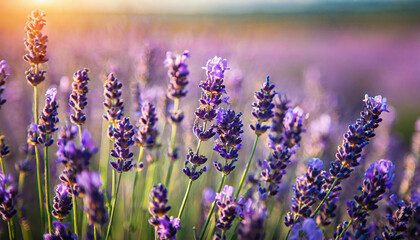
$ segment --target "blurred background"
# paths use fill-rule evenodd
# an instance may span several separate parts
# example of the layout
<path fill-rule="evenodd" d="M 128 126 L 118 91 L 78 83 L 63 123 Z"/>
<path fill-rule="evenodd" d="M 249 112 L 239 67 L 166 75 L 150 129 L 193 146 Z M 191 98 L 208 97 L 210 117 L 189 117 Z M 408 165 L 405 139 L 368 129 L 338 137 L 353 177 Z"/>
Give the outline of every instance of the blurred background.
<path fill-rule="evenodd" d="M 6 105 L 1 109 L 0 126 L 8 141 L 14 158 L 19 158 L 18 146 L 26 140 L 26 127 L 31 120 L 32 87 L 26 83 L 24 71 L 29 67 L 23 60 L 26 16 L 35 8 L 41 8 L 47 14 L 47 25 L 44 31 L 49 37 L 47 52 L 47 80 L 40 85 L 41 93 L 51 86 L 59 87 L 60 112 L 65 115 L 69 110 L 67 106 L 68 94 L 71 90 L 72 75 L 77 69 L 88 68 L 91 81 L 89 88 L 88 127 L 99 145 L 102 119 L 103 81 L 108 73 L 115 72 L 124 85 L 123 92 L 128 116 L 134 117 L 138 102 L 138 88 L 143 99 L 149 99 L 158 105 L 162 120 L 170 102 L 166 102 L 165 95 L 168 81 L 167 72 L 163 65 L 166 51 L 181 53 L 189 49 L 191 57 L 188 61 L 190 73 L 187 98 L 180 101 L 186 116 L 182 127 L 183 139 L 188 147 L 194 139 L 190 130 L 194 119 L 193 113 L 200 95 L 199 82 L 206 77 L 202 68 L 208 60 L 216 55 L 227 59 L 231 70 L 226 73 L 226 85 L 235 109 L 244 113 L 245 135 L 253 139 L 248 127 L 251 117 L 251 105 L 254 93 L 269 74 L 278 91 L 286 93 L 294 105 L 302 106 L 308 117 L 307 149 L 299 156 L 305 156 L 305 161 L 314 155 L 323 156 L 327 163 L 333 159 L 336 146 L 341 143 L 343 134 L 349 124 L 354 123 L 363 107 L 362 101 L 366 93 L 387 97 L 391 112 L 384 115 L 386 124 L 380 131 L 383 138 L 374 141 L 373 154 L 369 161 L 385 157 L 401 161 L 409 149 L 416 120 L 420 115 L 420 1 L 328 1 L 306 0 L 295 1 L 221 0 L 159 0 L 121 0 L 117 1 L 89 0 L 0 0 L 0 59 L 6 59 L 13 70 L 6 85 Z M 328 151 L 315 153 L 311 152 L 311 128 L 316 129 L 326 114 L 330 117 Z M 169 133 L 169 127 L 161 122 L 162 142 L 166 144 L 165 136 Z M 245 155 L 250 151 L 251 139 L 245 143 L 241 154 Z M 399 152 L 390 152 L 389 146 L 398 146 Z M 181 196 L 172 200 L 176 210 Z M 262 145 L 256 156 L 264 156 Z"/>

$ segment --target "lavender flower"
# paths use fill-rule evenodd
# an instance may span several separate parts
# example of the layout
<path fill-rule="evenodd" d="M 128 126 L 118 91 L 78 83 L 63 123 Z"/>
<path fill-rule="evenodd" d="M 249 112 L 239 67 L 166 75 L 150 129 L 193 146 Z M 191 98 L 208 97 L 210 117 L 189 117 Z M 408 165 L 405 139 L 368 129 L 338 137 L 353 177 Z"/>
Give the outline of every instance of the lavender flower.
<path fill-rule="evenodd" d="M 2 220 L 6 221 L 10 220 L 16 213 L 17 212 L 15 208 L 17 192 L 14 186 L 9 184 L 12 182 L 12 178 L 10 175 L 6 175 L 6 176 L 2 173 L 0 173 L 0 213 L 2 216 Z"/>
<path fill-rule="evenodd" d="M 243 214 L 244 220 L 240 222 L 240 225 L 238 231 L 238 235 L 239 239 L 254 239 L 252 240 L 264 239 L 264 234 L 262 230 L 264 229 L 264 223 L 267 216 L 266 209 L 261 203 L 255 202 L 251 199 L 248 199 L 244 206 Z"/>
<path fill-rule="evenodd" d="M 24 41 L 26 53 L 23 58 L 27 62 L 31 65 L 30 69 L 25 73 L 27 81 L 33 86 L 36 86 L 44 80 L 46 71 L 39 71 L 39 64 L 42 64 L 48 61 L 46 57 L 46 52 L 48 37 L 40 32 L 46 26 L 45 13 L 37 9 L 37 10 L 32 11 L 30 15 L 28 15 L 27 21 L 25 26 L 26 36 L 25 43 Z"/>
<path fill-rule="evenodd" d="M 59 120 L 57 111 L 58 107 L 56 100 L 57 89 L 53 88 L 47 89 L 45 105 L 43 110 L 40 116 L 40 119 L 38 127 L 39 133 L 38 142 L 43 145 L 47 147 L 53 144 L 52 134 L 57 131 L 56 124 Z"/>
<path fill-rule="evenodd" d="M 152 216 L 149 220 L 149 223 L 156 228 L 159 239 L 176 239 L 176 234 L 177 230 L 181 229 L 180 226 L 180 219 L 178 218 L 168 217 L 167 214 L 171 208 L 168 204 L 167 194 L 167 190 L 162 184 L 154 186 L 150 193 L 150 198 L 149 211 Z"/>
<path fill-rule="evenodd" d="M 65 183 L 69 186 L 68 190 L 70 194 L 77 196 L 80 190 L 76 180 L 76 175 L 82 173 L 82 171 L 87 170 L 90 163 L 90 160 L 92 157 L 98 150 L 95 146 L 93 141 L 88 131 L 84 131 L 82 135 L 82 144 L 81 148 L 77 148 L 72 140 L 70 140 L 72 133 L 64 126 L 62 132 L 62 138 L 59 139 L 59 143 L 57 153 L 57 158 L 56 163 L 62 163 L 65 167 L 65 168 L 60 176 L 60 180 Z M 70 136 L 63 134 L 63 133 L 67 132 Z"/>
<path fill-rule="evenodd" d="M 406 239 L 406 237 L 405 233 L 408 229 L 409 221 L 414 212 L 415 208 L 414 204 L 412 204 L 406 205 L 404 201 L 401 201 L 398 205 L 398 209 L 396 210 L 394 214 L 392 214 L 388 213 L 386 217 L 387 217 L 389 225 L 384 227 L 384 231 L 382 232 L 382 236 L 385 240 L 398 239 Z"/>
<path fill-rule="evenodd" d="M 132 163 L 133 159 L 132 160 L 133 153 L 129 149 L 130 146 L 134 144 L 133 138 L 134 132 L 133 126 L 130 123 L 129 118 L 125 118 L 118 122 L 115 129 L 114 128 L 113 137 L 115 140 L 114 144 L 114 148 L 111 152 L 111 156 L 115 157 L 117 161 L 110 161 L 111 166 L 119 173 L 124 172 L 130 171 L 134 166 Z"/>
<path fill-rule="evenodd" d="M 315 222 L 312 218 L 308 218 L 303 221 L 303 223 L 299 223 L 295 225 L 294 226 L 293 228 L 289 239 L 294 240 L 304 240 L 302 239 L 311 240 L 322 240 L 323 238 L 323 234 L 322 230 L 318 228 Z"/>
<path fill-rule="evenodd" d="M 282 137 L 284 131 L 285 125 L 284 127 L 283 123 L 287 110 L 290 108 L 289 103 L 291 102 L 289 101 L 284 93 L 281 93 L 276 95 L 273 99 L 274 107 L 273 111 L 274 113 L 272 118 L 271 119 L 271 124 L 269 136 L 270 142 L 269 141 L 269 145 L 274 151 L 276 145 L 281 143 L 283 138 Z"/>
<path fill-rule="evenodd" d="M 216 204 L 218 208 L 218 219 L 216 223 L 216 227 L 220 229 L 225 231 L 230 229 L 234 220 L 238 216 L 243 220 L 243 212 L 244 204 L 242 196 L 238 196 L 238 200 L 233 197 L 234 189 L 233 187 L 226 185 L 222 192 L 216 194 Z"/>
<path fill-rule="evenodd" d="M 382 199 L 384 194 L 392 185 L 394 175 L 395 167 L 391 161 L 382 159 L 373 163 L 372 163 L 365 173 L 365 178 L 363 182 L 363 187 L 359 187 L 360 195 L 356 195 L 353 200 L 347 202 L 348 209 L 347 212 L 351 219 L 352 220 L 348 223 L 343 224 L 347 226 L 343 229 L 339 227 L 335 235 L 335 237 L 343 235 L 352 224 L 357 233 L 355 237 L 362 237 L 367 234 L 366 225 L 364 222 L 369 214 L 369 212 L 374 210 L 378 207 L 377 203 Z"/>
<path fill-rule="evenodd" d="M 87 101 L 87 97 L 88 89 L 87 85 L 89 80 L 88 71 L 85 67 L 83 70 L 80 70 L 74 73 L 73 78 L 72 88 L 72 92 L 70 95 L 69 104 L 73 109 L 75 113 L 70 116 L 71 121 L 76 124 L 81 125 L 86 121 L 86 117 L 83 111 L 88 102 Z"/>
<path fill-rule="evenodd" d="M 185 163 L 183 168 L 182 171 L 187 177 L 193 181 L 197 180 L 203 173 L 207 171 L 207 167 L 205 165 L 203 168 L 199 169 L 199 167 L 207 162 L 207 157 L 198 154 L 193 152 L 191 148 L 188 148 L 188 151 Z M 189 166 L 191 163 L 191 167 Z"/>
<path fill-rule="evenodd" d="M 304 176 L 301 176 L 297 178 L 296 184 L 292 187 L 295 195 L 292 199 L 292 211 L 287 213 L 287 215 L 285 218 L 285 225 L 290 226 L 307 218 L 312 214 L 311 206 L 318 200 L 318 196 L 321 192 L 324 179 L 325 172 L 322 170 L 323 166 L 323 161 L 316 158 L 314 158 L 309 161 L 307 171 Z"/>
<path fill-rule="evenodd" d="M 277 105 L 276 110 L 278 113 L 276 117 L 284 116 L 281 126 L 277 123 L 281 120 L 276 118 L 276 135 L 271 135 L 271 145 L 274 150 L 267 160 L 265 160 L 259 163 L 262 169 L 260 176 L 261 183 L 259 189 L 263 197 L 276 195 L 279 190 L 279 185 L 286 172 L 285 169 L 290 163 L 290 159 L 295 152 L 295 150 L 299 145 L 301 139 L 300 135 L 304 131 L 303 126 L 303 111 L 298 107 L 292 108 L 288 108 L 286 112 L 282 116 L 281 111 L 285 108 L 283 104 L 288 102 L 278 102 L 282 104 Z"/>
<path fill-rule="evenodd" d="M 43 238 L 45 239 L 43 240 L 75 240 L 77 239 L 77 235 L 67 230 L 70 224 L 69 223 L 65 224 L 60 223 L 62 222 L 55 221 L 54 220 L 53 225 L 55 229 L 55 232 L 50 234 L 44 234 Z"/>
<path fill-rule="evenodd" d="M 33 146 L 36 146 L 38 143 L 38 125 L 33 123 L 32 123 L 28 126 L 27 133 L 27 143 Z"/>
<path fill-rule="evenodd" d="M 66 218 L 69 214 L 73 206 L 72 202 L 72 198 L 69 194 L 69 190 L 67 185 L 65 183 L 61 183 L 57 185 L 56 190 L 56 195 L 53 200 L 53 208 L 52 215 L 58 219 L 62 219 Z"/>
<path fill-rule="evenodd" d="M 70 141 L 73 141 L 78 134 L 78 129 L 77 125 L 71 124 L 65 124 L 60 128 L 59 135 L 57 143 L 58 148 L 63 147 Z M 90 138 L 90 136 L 88 136 L 88 132 L 84 131 L 87 133 L 84 133 L 85 137 L 83 138 Z"/>
<path fill-rule="evenodd" d="M 4 135 L 0 135 L 0 158 L 2 158 L 10 154 L 10 152 L 9 147 L 5 144 L 4 139 L 5 138 Z"/>
<path fill-rule="evenodd" d="M 263 124 L 271 119 L 274 115 L 273 111 L 274 105 L 272 102 L 274 97 L 277 93 L 273 90 L 275 86 L 274 84 L 270 84 L 269 80 L 269 76 L 267 76 L 267 80 L 263 83 L 260 91 L 255 92 L 255 98 L 257 101 L 252 104 L 253 110 L 252 114 L 257 121 L 255 124 L 251 124 L 250 126 L 257 136 L 258 136 L 266 132 L 270 127 Z"/>
<path fill-rule="evenodd" d="M 151 149 L 152 148 L 156 145 L 156 139 L 158 135 L 158 131 L 156 127 L 156 126 L 158 119 L 156 115 L 156 110 L 152 103 L 147 102 L 143 104 L 141 112 L 142 114 L 139 119 L 139 123 L 138 130 L 135 137 L 135 142 L 140 146 Z"/>
<path fill-rule="evenodd" d="M 218 137 L 215 143 L 214 150 L 219 153 L 220 157 L 225 158 L 225 164 L 220 163 L 216 161 L 214 163 L 215 168 L 219 171 L 226 175 L 230 174 L 236 166 L 232 165 L 237 161 L 238 152 L 241 147 L 242 138 L 241 135 L 243 132 L 242 128 L 243 126 L 241 119 L 242 113 L 236 115 L 234 110 L 230 109 L 226 111 L 222 108 L 219 108 L 217 118 L 217 131 Z"/>
<path fill-rule="evenodd" d="M 166 52 L 166 58 L 164 64 L 168 69 L 168 76 L 170 77 L 170 81 L 169 86 L 167 92 L 167 96 L 172 99 L 185 97 L 188 91 L 184 89 L 188 83 L 187 77 L 189 76 L 188 66 L 186 63 L 186 59 L 190 57 L 189 51 L 186 50 L 182 55 L 178 55 L 174 56 L 173 52 Z"/>
<path fill-rule="evenodd" d="M 120 98 L 122 94 L 121 87 L 122 89 L 122 85 L 114 75 L 114 73 L 110 73 L 107 79 L 104 84 L 104 94 L 105 98 L 104 105 L 107 109 L 106 114 L 102 117 L 113 124 L 114 124 L 122 118 L 123 114 L 124 107 L 124 103 L 122 99 Z"/>
<path fill-rule="evenodd" d="M 90 224 L 98 223 L 96 224 L 104 225 L 108 220 L 107 211 L 105 207 L 105 202 L 103 192 L 101 191 L 102 181 L 99 173 L 95 172 L 90 172 L 87 170 L 83 170 L 76 178 L 77 183 L 80 187 L 80 190 L 83 195 L 84 206 L 84 210 L 87 214 Z"/>
<path fill-rule="evenodd" d="M 225 86 L 223 82 L 224 78 L 224 72 L 229 69 L 227 66 L 227 60 L 220 58 L 216 56 L 212 59 L 208 60 L 206 67 L 202 68 L 206 70 L 207 79 L 201 82 L 199 86 L 201 87 L 203 91 L 201 97 L 199 101 L 200 105 L 195 112 L 196 117 L 204 121 L 209 122 L 213 120 L 217 116 L 216 109 L 224 100 L 226 103 L 227 99 L 222 97 L 222 94 L 226 93 Z"/>
<path fill-rule="evenodd" d="M 4 92 L 5 89 L 2 87 L 6 82 L 6 80 L 10 74 L 10 68 L 6 61 L 5 60 L 1 60 L 0 63 L 0 109 L 3 104 L 5 104 L 6 100 L 5 98 L 2 98 L 2 96 Z"/>
<path fill-rule="evenodd" d="M 329 171 L 330 175 L 326 180 L 324 186 L 323 186 L 325 194 L 331 189 L 331 193 L 326 198 L 325 204 L 322 205 L 320 209 L 321 213 L 317 221 L 322 223 L 323 225 L 327 225 L 331 222 L 330 220 L 334 215 L 335 203 L 341 189 L 340 184 L 342 180 L 348 178 L 353 171 L 355 167 L 359 165 L 361 160 L 361 153 L 363 149 L 375 135 L 374 131 L 382 120 L 380 117 L 381 112 L 388 111 L 387 106 L 386 99 L 379 95 L 375 97 L 370 97 L 366 93 L 364 103 L 365 109 L 360 113 L 361 117 L 357 120 L 355 124 L 349 126 L 349 129 L 344 136 L 343 144 L 338 147 L 337 159 L 331 162 Z"/>

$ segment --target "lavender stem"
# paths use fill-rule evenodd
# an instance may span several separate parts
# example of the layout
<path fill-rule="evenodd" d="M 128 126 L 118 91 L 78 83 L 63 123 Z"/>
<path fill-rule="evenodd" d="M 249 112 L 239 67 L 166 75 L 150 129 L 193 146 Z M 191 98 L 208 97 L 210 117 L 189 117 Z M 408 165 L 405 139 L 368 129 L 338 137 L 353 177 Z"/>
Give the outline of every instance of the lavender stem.
<path fill-rule="evenodd" d="M 334 188 L 338 182 L 338 181 L 337 177 L 332 184 L 326 195 L 317 207 L 313 213 L 310 217 L 313 218 L 316 216 L 321 207 L 327 199 L 329 196 L 331 192 Z"/>
<path fill-rule="evenodd" d="M 251 164 L 251 162 L 253 158 L 257 144 L 258 143 L 259 135 L 257 135 L 255 139 L 251 154 L 246 166 L 245 170 L 243 174 L 237 191 L 234 197 L 237 198 L 239 195 L 243 186 L 248 171 Z"/>
<path fill-rule="evenodd" d="M 49 192 L 49 184 L 50 186 L 49 177 L 49 167 L 48 150 L 48 146 L 44 147 L 44 168 L 45 186 L 44 185 L 45 191 L 46 207 L 47 217 L 49 230 L 49 234 L 51 234 L 53 229 L 51 217 L 50 205 Z"/>
<path fill-rule="evenodd" d="M 172 122 L 171 142 L 171 151 L 175 152 L 175 148 L 177 129 L 178 123 L 176 122 Z M 170 160 L 170 164 L 168 168 L 168 171 L 166 177 L 165 186 L 169 189 L 170 180 L 172 172 L 174 162 L 172 159 L 168 159 Z M 179 107 L 179 102 L 180 98 L 174 98 L 174 112 L 177 112 Z"/>
<path fill-rule="evenodd" d="M 73 193 L 72 195 L 73 209 L 74 226 L 74 233 L 78 236 L 79 236 L 78 233 L 77 216 L 77 204 L 76 197 Z"/>
<path fill-rule="evenodd" d="M 194 180 L 190 179 L 188 185 L 187 190 L 183 199 L 183 202 L 182 203 L 179 211 L 178 218 L 181 219 L 182 214 L 187 200 L 188 198 L 191 187 L 193 181 Z"/>
<path fill-rule="evenodd" d="M 105 240 L 108 240 L 111 232 L 111 227 L 115 211 L 116 204 L 118 196 L 119 189 L 121 180 L 122 173 L 119 173 L 119 175 L 116 189 L 115 198 L 114 196 L 112 205 L 111 214 L 109 222 L 107 229 L 106 237 Z M 115 172 L 114 170 L 113 172 Z"/>

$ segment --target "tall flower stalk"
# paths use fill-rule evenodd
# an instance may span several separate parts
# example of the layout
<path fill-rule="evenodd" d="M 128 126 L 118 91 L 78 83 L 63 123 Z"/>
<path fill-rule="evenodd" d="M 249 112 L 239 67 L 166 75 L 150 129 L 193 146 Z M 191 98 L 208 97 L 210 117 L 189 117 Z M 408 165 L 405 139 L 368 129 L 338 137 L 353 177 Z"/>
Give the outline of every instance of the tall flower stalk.
<path fill-rule="evenodd" d="M 186 59 L 190 56 L 187 50 L 181 55 L 174 56 L 172 52 L 166 52 L 166 58 L 164 64 L 168 69 L 168 75 L 170 79 L 168 88 L 167 93 L 168 98 L 173 99 L 174 103 L 172 112 L 170 114 L 169 119 L 172 124 L 171 139 L 170 148 L 168 154 L 170 161 L 166 177 L 165 186 L 169 187 L 173 166 L 174 162 L 178 156 L 176 146 L 176 137 L 178 124 L 183 120 L 184 116 L 183 112 L 179 108 L 180 98 L 185 97 L 188 91 L 185 88 L 188 83 L 187 77 L 189 76 L 188 66 L 186 63 Z"/>
<path fill-rule="evenodd" d="M 124 118 L 117 123 L 115 128 L 113 131 L 113 137 L 115 140 L 114 145 L 114 149 L 110 151 L 112 156 L 117 160 L 114 161 L 110 161 L 110 164 L 115 171 L 118 175 L 118 177 L 115 194 L 113 197 L 111 208 L 111 213 L 105 240 L 109 239 L 112 224 L 120 185 L 122 173 L 130 171 L 134 166 L 132 163 L 133 159 L 132 160 L 133 153 L 129 149 L 130 146 L 134 144 L 133 136 L 134 134 L 134 130 L 128 118 Z"/>
<path fill-rule="evenodd" d="M 201 87 L 202 91 L 201 97 L 199 101 L 200 105 L 195 112 L 196 118 L 194 122 L 193 131 L 198 139 L 199 139 L 195 153 L 190 148 L 187 157 L 187 161 L 185 162 L 185 166 L 182 170 L 186 176 L 190 179 L 188 185 L 188 186 L 178 213 L 178 217 L 180 220 L 189 195 L 193 181 L 197 180 L 201 175 L 201 174 L 207 170 L 206 166 L 200 169 L 198 168 L 207 162 L 207 158 L 203 155 L 199 154 L 201 143 L 213 137 L 216 133 L 215 126 L 210 126 L 210 128 L 206 129 L 208 124 L 217 116 L 217 109 L 220 104 L 227 101 L 227 97 L 222 97 L 226 92 L 224 82 L 224 72 L 229 69 L 227 66 L 227 60 L 216 56 L 212 59 L 208 60 L 206 67 L 202 68 L 206 70 L 206 80 L 201 81 L 199 87 Z M 203 126 L 199 125 L 200 120 L 203 121 Z"/>
<path fill-rule="evenodd" d="M 26 24 L 25 26 L 26 38 L 24 42 L 26 54 L 22 57 L 26 62 L 30 64 L 30 69 L 25 72 L 28 83 L 33 86 L 34 90 L 34 110 L 33 108 L 34 123 L 38 125 L 38 102 L 37 85 L 44 81 L 46 71 L 40 69 L 41 65 L 47 62 L 46 52 L 48 37 L 41 32 L 46 24 L 45 13 L 39 10 L 34 10 L 28 15 Z M 44 211 L 41 183 L 41 169 L 39 155 L 37 146 L 35 143 L 35 150 L 37 171 L 37 175 L 40 215 L 41 213 L 41 223 L 44 227 Z"/>
<path fill-rule="evenodd" d="M 330 173 L 323 186 L 324 197 L 310 217 L 315 217 L 321 209 L 322 214 L 320 216 L 322 222 L 329 223 L 328 219 L 332 217 L 334 213 L 336 199 L 338 198 L 341 187 L 339 186 L 342 180 L 348 178 L 354 170 L 360 163 L 361 159 L 361 153 L 363 149 L 375 135 L 374 131 L 382 120 L 380 117 L 381 112 L 388 111 L 387 106 L 386 99 L 379 95 L 375 97 L 371 97 L 365 94 L 364 105 L 365 109 L 361 113 L 360 117 L 355 124 L 349 126 L 349 129 L 344 136 L 343 144 L 338 147 L 337 159 L 332 162 L 329 172 Z"/>
<path fill-rule="evenodd" d="M 56 124 L 59 121 L 57 116 L 58 114 L 57 110 L 58 106 L 56 99 L 57 90 L 54 88 L 49 88 L 46 94 L 46 98 L 45 105 L 41 114 L 38 127 L 39 135 L 38 139 L 38 143 L 44 145 L 44 182 L 45 194 L 47 217 L 49 229 L 49 233 L 51 234 L 53 229 L 51 217 L 51 206 L 49 188 L 50 183 L 49 170 L 49 155 L 48 151 L 53 142 L 52 134 L 57 131 Z"/>
<path fill-rule="evenodd" d="M 226 111 L 222 108 L 219 108 L 217 118 L 217 138 L 216 143 L 214 149 L 220 156 L 224 160 L 223 164 L 219 162 L 215 161 L 214 165 L 217 170 L 222 173 L 222 178 L 219 185 L 217 189 L 217 193 L 220 193 L 224 183 L 226 176 L 230 174 L 234 170 L 235 166 L 234 164 L 237 160 L 238 156 L 238 152 L 241 147 L 243 130 L 242 129 L 243 125 L 241 120 L 242 112 L 236 115 L 234 110 L 230 109 Z M 203 238 L 207 227 L 209 223 L 216 205 L 216 200 L 214 200 L 211 205 L 206 221 L 200 235 L 201 240 Z"/>
<path fill-rule="evenodd" d="M 272 101 L 274 97 L 277 93 L 274 90 L 275 86 L 274 84 L 270 84 L 268 75 L 265 83 L 263 83 L 260 91 L 255 92 L 255 98 L 257 101 L 252 104 L 253 110 L 252 114 L 257 121 L 249 127 L 255 132 L 256 136 L 250 156 L 242 175 L 237 191 L 234 196 L 238 197 L 242 189 L 244 183 L 252 161 L 258 141 L 259 137 L 267 131 L 270 127 L 264 123 L 268 122 L 274 115 L 273 111 L 274 105 Z"/>
<path fill-rule="evenodd" d="M 15 210 L 17 191 L 16 193 L 16 188 L 12 185 L 9 184 L 13 181 L 10 175 L 5 175 L 1 173 L 0 174 L 0 213 L 4 221 L 7 221 L 8 225 L 9 235 L 9 239 L 13 240 L 16 239 L 13 223 L 13 217 L 17 212 L 16 208 Z"/>

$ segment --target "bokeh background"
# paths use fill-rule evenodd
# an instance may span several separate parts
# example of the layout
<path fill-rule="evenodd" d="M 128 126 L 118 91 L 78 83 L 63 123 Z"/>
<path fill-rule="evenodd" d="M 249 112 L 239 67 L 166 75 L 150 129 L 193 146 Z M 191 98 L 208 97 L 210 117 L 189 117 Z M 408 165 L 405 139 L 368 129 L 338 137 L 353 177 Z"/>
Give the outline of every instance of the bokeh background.
<path fill-rule="evenodd" d="M 181 53 L 186 49 L 190 51 L 189 68 L 191 72 L 188 97 L 180 103 L 187 114 L 182 126 L 183 140 L 189 147 L 194 139 L 190 130 L 194 117 L 192 113 L 198 104 L 199 91 L 198 84 L 205 76 L 202 68 L 208 59 L 216 55 L 227 59 L 231 70 L 227 72 L 226 84 L 235 108 L 244 113 L 245 136 L 253 136 L 248 129 L 253 95 L 268 74 L 277 86 L 277 91 L 284 91 L 295 105 L 300 105 L 308 114 L 308 124 L 320 118 L 321 114 L 328 114 L 333 122 L 328 147 L 332 154 L 325 154 L 326 163 L 334 158 L 335 147 L 340 143 L 347 126 L 357 119 L 365 93 L 387 97 L 391 112 L 383 117 L 388 124 L 382 132 L 387 139 L 376 140 L 375 157 L 388 157 L 401 160 L 408 150 L 416 119 L 420 116 L 420 3 L 413 1 L 259 1 L 255 0 L 237 1 L 212 0 L 152 1 L 123 0 L 117 1 L 83 0 L 0 0 L 0 58 L 8 61 L 12 68 L 12 74 L 8 80 L 6 93 L 7 103 L 1 111 L 0 126 L 7 138 L 12 151 L 11 160 L 23 157 L 18 153 L 19 143 L 25 142 L 27 125 L 31 120 L 32 87 L 26 83 L 24 73 L 28 65 L 23 61 L 24 49 L 23 40 L 25 36 L 24 27 L 27 15 L 33 8 L 40 8 L 47 13 L 47 26 L 45 32 L 49 38 L 48 49 L 47 80 L 40 87 L 42 93 L 50 86 L 59 87 L 60 109 L 62 115 L 68 112 L 67 102 L 73 72 L 84 67 L 88 67 L 91 80 L 88 110 L 88 126 L 99 145 L 102 119 L 103 79 L 110 72 L 115 72 L 124 86 L 124 97 L 126 101 L 127 116 L 135 116 L 138 85 L 144 99 L 150 99 L 158 104 L 163 120 L 167 103 L 162 103 L 168 81 L 163 62 L 167 50 Z M 170 129 L 164 123 L 160 123 L 163 144 Z M 399 148 L 398 152 L 387 152 L 389 138 Z M 173 192 L 173 206 L 177 209 L 183 190 L 178 194 Z M 243 157 L 248 155 L 252 140 L 244 143 Z M 261 148 L 256 156 L 262 157 L 265 153 Z M 309 159 L 310 154 L 303 152 L 300 156 Z M 13 162 L 7 162 L 5 166 L 13 166 Z M 179 188 L 184 189 L 186 184 L 181 183 Z M 207 177 L 202 183 L 211 181 Z"/>

